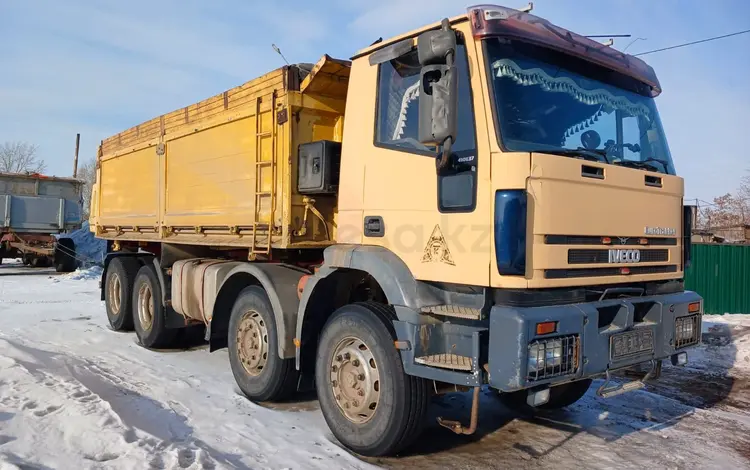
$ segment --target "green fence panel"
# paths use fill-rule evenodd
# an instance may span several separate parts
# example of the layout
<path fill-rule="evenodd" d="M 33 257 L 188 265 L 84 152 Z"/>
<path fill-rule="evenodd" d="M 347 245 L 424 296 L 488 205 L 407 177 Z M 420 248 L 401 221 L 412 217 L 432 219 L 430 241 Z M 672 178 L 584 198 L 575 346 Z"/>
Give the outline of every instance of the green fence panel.
<path fill-rule="evenodd" d="M 750 245 L 698 244 L 693 244 L 691 267 L 685 272 L 685 279 L 686 289 L 696 292 L 704 298 L 704 311 L 708 314 L 741 313 L 750 314 Z"/>

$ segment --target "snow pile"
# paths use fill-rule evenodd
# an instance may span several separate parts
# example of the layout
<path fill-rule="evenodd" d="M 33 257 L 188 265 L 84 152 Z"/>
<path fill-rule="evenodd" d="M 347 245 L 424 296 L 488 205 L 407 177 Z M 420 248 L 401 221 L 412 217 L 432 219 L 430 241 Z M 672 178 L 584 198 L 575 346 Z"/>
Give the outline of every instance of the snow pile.
<path fill-rule="evenodd" d="M 85 221 L 81 228 L 68 234 L 61 238 L 71 238 L 75 244 L 76 256 L 84 266 L 89 266 L 95 264 L 102 264 L 106 253 L 106 241 L 96 238 L 90 230 L 88 221 Z"/>
<path fill-rule="evenodd" d="M 95 280 L 100 278 L 103 272 L 103 268 L 97 265 L 86 268 L 78 268 L 76 271 L 58 276 L 55 277 L 54 280 Z"/>

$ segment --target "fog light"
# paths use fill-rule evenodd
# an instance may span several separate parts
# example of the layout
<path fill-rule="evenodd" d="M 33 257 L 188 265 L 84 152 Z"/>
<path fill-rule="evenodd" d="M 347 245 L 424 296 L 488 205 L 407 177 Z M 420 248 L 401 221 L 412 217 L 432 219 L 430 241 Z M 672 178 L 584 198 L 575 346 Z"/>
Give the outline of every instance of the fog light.
<path fill-rule="evenodd" d="M 686 352 L 680 352 L 682 353 L 675 354 L 671 356 L 671 361 L 672 365 L 677 366 L 682 366 L 686 365 L 688 361 L 688 357 Z"/>
<path fill-rule="evenodd" d="M 543 405 L 549 401 L 550 393 L 550 389 L 545 387 L 544 389 L 533 391 L 530 390 L 527 397 L 527 403 L 529 406 L 536 407 Z"/>

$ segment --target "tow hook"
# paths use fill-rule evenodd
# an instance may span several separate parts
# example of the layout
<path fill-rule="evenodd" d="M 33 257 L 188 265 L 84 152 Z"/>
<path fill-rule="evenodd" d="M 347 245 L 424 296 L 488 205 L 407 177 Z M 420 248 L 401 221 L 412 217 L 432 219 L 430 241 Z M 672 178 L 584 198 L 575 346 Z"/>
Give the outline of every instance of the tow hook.
<path fill-rule="evenodd" d="M 450 420 L 446 420 L 441 417 L 437 417 L 438 424 L 452 431 L 457 434 L 470 435 L 476 431 L 478 420 L 479 397 L 480 387 L 474 387 L 470 423 L 469 428 L 465 427 L 458 421 Z"/>
<path fill-rule="evenodd" d="M 611 378 L 609 369 L 606 370 L 604 383 L 597 390 L 597 395 L 603 398 L 610 398 L 624 393 L 641 389 L 645 387 L 645 381 L 646 381 L 652 378 L 660 372 L 660 368 L 655 360 L 649 361 L 651 366 L 648 372 L 640 380 L 636 380 L 621 384 L 617 384 L 613 386 L 608 386 L 610 382 Z"/>

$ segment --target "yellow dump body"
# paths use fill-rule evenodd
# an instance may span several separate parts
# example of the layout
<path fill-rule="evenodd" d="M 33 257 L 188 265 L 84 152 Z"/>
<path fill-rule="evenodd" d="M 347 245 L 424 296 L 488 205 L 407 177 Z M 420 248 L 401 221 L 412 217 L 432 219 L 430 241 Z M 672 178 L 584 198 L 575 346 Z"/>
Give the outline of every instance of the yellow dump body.
<path fill-rule="evenodd" d="M 336 199 L 333 195 L 315 197 L 315 207 L 325 219 L 328 231 L 317 217 L 307 214 L 307 229 L 296 234 L 303 224 L 305 205 L 296 190 L 298 145 L 316 140 L 342 141 L 343 119 L 350 63 L 325 56 L 314 67 L 294 66 L 283 67 L 211 98 L 150 120 L 107 139 L 101 143 L 97 161 L 97 180 L 93 190 L 90 225 L 99 238 L 115 240 L 154 241 L 248 248 L 257 253 L 266 253 L 272 248 L 296 248 L 328 245 L 334 240 Z"/>

